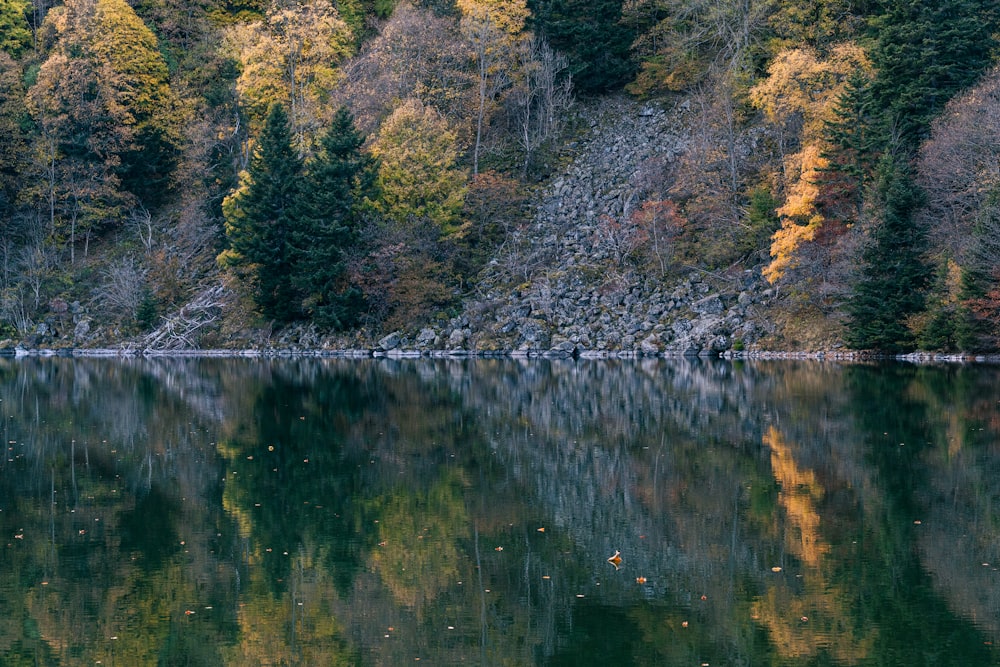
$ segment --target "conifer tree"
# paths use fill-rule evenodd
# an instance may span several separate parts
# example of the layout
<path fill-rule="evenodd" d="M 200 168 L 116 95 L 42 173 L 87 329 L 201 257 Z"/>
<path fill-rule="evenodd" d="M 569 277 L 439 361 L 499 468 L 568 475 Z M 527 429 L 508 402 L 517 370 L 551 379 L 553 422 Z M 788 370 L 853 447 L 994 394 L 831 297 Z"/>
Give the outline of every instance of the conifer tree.
<path fill-rule="evenodd" d="M 846 342 L 855 349 L 873 349 L 885 352 L 897 352 L 910 348 L 913 343 L 913 335 L 908 326 L 908 319 L 924 308 L 924 292 L 930 277 L 929 269 L 921 259 L 926 236 L 914 219 L 914 214 L 922 204 L 922 193 L 912 180 L 904 160 L 888 154 L 881 160 L 877 175 L 877 193 L 881 219 L 874 224 L 869 242 L 862 255 L 862 276 L 853 288 L 853 297 L 846 307 L 849 317 Z"/>
<path fill-rule="evenodd" d="M 838 197 L 851 203 L 853 217 L 860 215 L 865 192 L 865 187 L 874 169 L 881 143 L 881 137 L 878 127 L 878 114 L 874 107 L 869 78 L 857 69 L 848 79 L 844 89 L 836 100 L 832 119 L 824 122 L 823 136 L 830 147 L 820 155 L 827 161 L 826 171 L 842 176 L 842 191 Z M 830 175 L 825 181 L 837 180 Z"/>
<path fill-rule="evenodd" d="M 894 125 L 894 130 L 910 148 L 926 136 L 930 121 L 942 111 L 946 103 L 955 93 L 972 84 L 992 61 L 991 57 L 997 44 L 998 10 L 994 0 L 900 0 L 886 4 L 885 12 L 872 21 L 876 36 L 872 57 L 878 74 L 874 83 L 875 100 L 888 114 L 887 121 Z"/>
<path fill-rule="evenodd" d="M 636 70 L 629 53 L 636 31 L 622 22 L 622 0 L 528 0 L 528 6 L 534 18 L 533 26 L 547 41 L 552 48 L 568 57 L 575 89 L 584 94 L 598 93 L 619 88 L 629 81 Z"/>
<path fill-rule="evenodd" d="M 307 172 L 295 211 L 295 225 L 291 237 L 294 270 L 293 283 L 304 296 L 306 310 L 318 325 L 335 329 L 349 328 L 355 321 L 363 304 L 361 292 L 346 279 L 345 256 L 357 241 L 357 233 L 361 215 L 361 204 L 367 198 L 372 198 L 376 173 L 376 161 L 361 151 L 364 139 L 355 127 L 353 117 L 345 107 L 341 107 L 336 113 L 329 128 L 320 139 L 318 154 L 307 164 Z"/>
<path fill-rule="evenodd" d="M 247 271 L 253 280 L 254 300 L 264 316 L 283 323 L 300 316 L 299 298 L 292 284 L 292 261 L 289 238 L 303 164 L 293 148 L 287 115 L 281 103 L 271 107 L 261 136 L 240 189 L 224 203 L 227 236 L 231 247 L 219 259 L 223 265 Z"/>

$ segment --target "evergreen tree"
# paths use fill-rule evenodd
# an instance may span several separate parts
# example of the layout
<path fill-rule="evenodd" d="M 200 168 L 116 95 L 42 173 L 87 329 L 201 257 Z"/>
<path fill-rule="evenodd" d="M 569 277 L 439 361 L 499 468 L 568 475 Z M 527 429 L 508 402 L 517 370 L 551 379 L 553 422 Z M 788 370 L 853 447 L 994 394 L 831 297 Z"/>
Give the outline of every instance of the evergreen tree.
<path fill-rule="evenodd" d="M 924 305 L 924 292 L 930 277 L 929 269 L 922 260 L 925 240 L 924 230 L 915 223 L 914 214 L 922 204 L 922 193 L 913 182 L 904 161 L 888 154 L 880 163 L 877 175 L 877 193 L 881 220 L 875 223 L 869 242 L 862 255 L 862 276 L 853 288 L 853 297 L 846 307 L 849 317 L 846 341 L 854 349 L 873 349 L 885 352 L 898 352 L 913 346 L 913 335 L 908 326 L 908 319 L 921 311 Z"/>
<path fill-rule="evenodd" d="M 829 162 L 825 170 L 830 173 L 822 179 L 828 187 L 837 186 L 838 192 L 827 192 L 827 194 L 850 203 L 852 218 L 860 215 L 867 183 L 874 169 L 881 143 L 881 137 L 878 127 L 878 114 L 875 108 L 869 78 L 860 71 L 855 71 L 848 79 L 843 92 L 837 97 L 833 111 L 834 119 L 824 121 L 823 136 L 830 147 L 820 155 Z"/>
<path fill-rule="evenodd" d="M 295 227 L 291 237 L 294 268 L 293 283 L 304 295 L 306 310 L 319 326 L 337 329 L 349 328 L 355 322 L 363 304 L 362 292 L 347 282 L 345 260 L 347 252 L 357 241 L 361 202 L 372 196 L 376 173 L 376 161 L 361 151 L 364 139 L 355 127 L 353 117 L 343 106 L 336 112 L 331 125 L 321 138 L 318 153 L 308 164 L 295 215 Z"/>
<path fill-rule="evenodd" d="M 282 322 L 290 321 L 301 314 L 299 307 L 300 300 L 292 284 L 292 260 L 289 241 L 293 213 L 299 191 L 302 164 L 293 147 L 287 114 L 281 104 L 275 104 L 271 108 L 242 186 L 224 205 L 227 232 L 230 248 L 219 259 L 226 266 L 248 270 L 253 278 L 255 302 L 264 316 Z"/>
<path fill-rule="evenodd" d="M 887 120 L 904 143 L 913 148 L 927 133 L 930 121 L 943 110 L 945 104 L 958 91 L 974 83 L 986 67 L 990 65 L 997 43 L 996 36 L 1000 15 L 995 0 L 899 0 L 887 3 L 885 11 L 872 22 L 876 38 L 872 56 L 878 75 L 874 83 L 875 100 L 888 114 Z"/>
<path fill-rule="evenodd" d="M 582 94 L 597 93 L 620 88 L 632 78 L 636 69 L 630 57 L 630 48 L 636 36 L 635 30 L 622 22 L 622 0 L 528 0 L 528 6 L 534 18 L 533 28 L 543 36 L 555 51 L 565 54 L 569 60 L 574 88 Z"/>

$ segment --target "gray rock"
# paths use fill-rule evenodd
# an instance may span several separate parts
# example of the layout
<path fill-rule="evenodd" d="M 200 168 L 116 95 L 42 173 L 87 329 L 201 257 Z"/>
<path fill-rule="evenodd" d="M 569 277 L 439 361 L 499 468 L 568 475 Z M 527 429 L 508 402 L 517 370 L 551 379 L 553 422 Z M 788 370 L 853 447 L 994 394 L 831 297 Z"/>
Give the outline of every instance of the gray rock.
<path fill-rule="evenodd" d="M 449 337 L 448 342 L 449 348 L 454 348 L 461 347 L 465 342 L 468 335 L 468 331 L 464 329 L 454 329 Z"/>
<path fill-rule="evenodd" d="M 701 314 L 718 315 L 724 312 L 725 308 L 723 303 L 719 295 L 713 295 L 694 302 L 691 307 L 694 311 Z"/>
<path fill-rule="evenodd" d="M 78 340 L 86 338 L 90 331 L 91 324 L 89 319 L 81 319 L 76 325 L 74 329 L 74 338 Z"/>
<path fill-rule="evenodd" d="M 393 350 L 400 345 L 402 338 L 401 332 L 392 332 L 378 341 L 377 345 L 380 350 L 385 351 Z"/>

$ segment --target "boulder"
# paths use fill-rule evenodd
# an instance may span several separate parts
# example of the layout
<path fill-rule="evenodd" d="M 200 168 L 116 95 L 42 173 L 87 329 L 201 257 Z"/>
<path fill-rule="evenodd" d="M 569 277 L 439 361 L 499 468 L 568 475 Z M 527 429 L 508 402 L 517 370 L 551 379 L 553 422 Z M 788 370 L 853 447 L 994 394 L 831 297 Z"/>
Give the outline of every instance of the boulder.
<path fill-rule="evenodd" d="M 398 332 L 393 332 L 380 339 L 377 343 L 377 347 L 382 351 L 387 351 L 392 350 L 398 347 L 402 340 L 402 335 Z"/>

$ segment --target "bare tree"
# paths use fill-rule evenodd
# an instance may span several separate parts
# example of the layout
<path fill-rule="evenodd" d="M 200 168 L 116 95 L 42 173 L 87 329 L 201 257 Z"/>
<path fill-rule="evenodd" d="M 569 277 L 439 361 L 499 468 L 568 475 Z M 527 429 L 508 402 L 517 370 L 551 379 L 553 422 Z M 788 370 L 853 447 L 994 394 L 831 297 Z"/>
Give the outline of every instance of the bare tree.
<path fill-rule="evenodd" d="M 128 218 L 129 223 L 136 233 L 145 250 L 147 255 L 151 252 L 154 243 L 153 238 L 153 230 L 154 228 L 152 216 L 146 208 L 140 204 L 140 205 L 130 211 Z"/>
<path fill-rule="evenodd" d="M 527 173 L 536 150 L 558 134 L 562 126 L 563 114 L 572 104 L 572 83 L 566 58 L 552 50 L 544 40 L 532 37 L 522 43 L 518 52 L 517 84 L 511 94 L 511 104 L 514 108 L 518 141 L 524 154 L 523 173 Z"/>
<path fill-rule="evenodd" d="M 123 258 L 112 264 L 104 271 L 102 283 L 96 293 L 96 300 L 114 312 L 134 318 L 143 299 L 145 284 L 146 271 L 133 257 L 129 256 Z"/>

